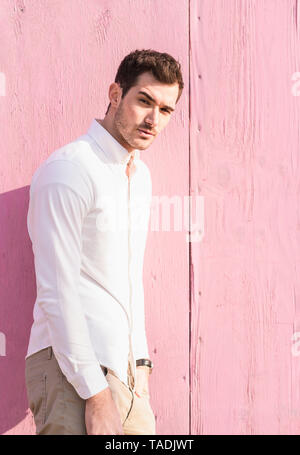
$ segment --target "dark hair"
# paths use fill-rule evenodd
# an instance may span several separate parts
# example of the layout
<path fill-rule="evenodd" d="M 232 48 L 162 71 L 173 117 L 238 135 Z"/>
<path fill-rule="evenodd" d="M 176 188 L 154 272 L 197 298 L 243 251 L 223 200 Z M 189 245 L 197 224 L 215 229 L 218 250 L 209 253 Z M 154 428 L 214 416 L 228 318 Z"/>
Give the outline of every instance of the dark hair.
<path fill-rule="evenodd" d="M 120 64 L 115 78 L 115 82 L 119 83 L 122 89 L 122 100 L 126 94 L 136 83 L 139 76 L 145 72 L 151 72 L 153 75 L 159 82 L 172 85 L 177 82 L 179 86 L 178 96 L 176 102 L 177 103 L 181 95 L 184 85 L 181 70 L 181 66 L 179 62 L 175 60 L 172 56 L 166 53 L 161 53 L 152 49 L 136 50 L 127 55 Z M 108 113 L 111 103 L 110 103 L 105 114 L 106 115 Z"/>

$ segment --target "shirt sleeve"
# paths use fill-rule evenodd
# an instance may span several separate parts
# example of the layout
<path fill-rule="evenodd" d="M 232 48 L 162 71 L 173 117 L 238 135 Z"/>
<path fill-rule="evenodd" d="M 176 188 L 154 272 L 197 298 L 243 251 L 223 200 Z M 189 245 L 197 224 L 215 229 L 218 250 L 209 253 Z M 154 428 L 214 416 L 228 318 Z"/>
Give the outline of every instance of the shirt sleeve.
<path fill-rule="evenodd" d="M 45 315 L 52 347 L 56 358 L 63 373 L 82 399 L 87 399 L 109 386 L 93 349 L 78 289 L 80 275 L 81 257 L 81 232 L 83 221 L 89 209 L 92 199 L 92 191 L 84 177 L 79 166 L 70 161 L 64 160 L 56 160 L 47 164 L 31 184 L 29 209 L 27 219 L 29 234 L 31 238 L 33 248 L 37 289 L 37 302 Z"/>
<path fill-rule="evenodd" d="M 146 167 L 145 186 L 146 184 L 144 193 L 141 197 L 138 211 L 136 212 L 137 218 L 135 223 L 137 227 L 134 233 L 135 243 L 135 249 L 138 253 L 138 258 L 136 259 L 137 269 L 135 272 L 134 287 L 135 299 L 133 299 L 133 328 L 132 332 L 133 348 L 133 352 L 134 360 L 145 358 L 150 358 L 149 353 L 146 330 L 145 319 L 144 291 L 143 280 L 143 273 L 144 255 L 147 237 L 151 210 L 152 190 L 152 185 L 150 171 Z"/>
<path fill-rule="evenodd" d="M 145 358 L 150 358 L 149 353 L 145 324 L 144 300 L 143 295 L 143 287 L 141 283 L 141 289 L 139 293 L 140 297 L 139 301 L 134 310 L 133 335 L 133 352 L 134 360 Z"/>

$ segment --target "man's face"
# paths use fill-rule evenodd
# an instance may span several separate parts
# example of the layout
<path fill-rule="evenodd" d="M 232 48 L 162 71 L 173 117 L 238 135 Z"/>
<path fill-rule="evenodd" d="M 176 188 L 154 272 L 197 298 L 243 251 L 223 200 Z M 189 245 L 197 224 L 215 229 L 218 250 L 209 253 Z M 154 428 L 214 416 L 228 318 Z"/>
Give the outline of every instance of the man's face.
<path fill-rule="evenodd" d="M 140 75 L 135 86 L 131 87 L 124 98 L 120 100 L 114 116 L 114 131 L 120 143 L 128 149 L 137 149 L 142 150 L 146 149 L 151 145 L 155 138 L 167 125 L 171 117 L 172 111 L 175 107 L 179 89 L 178 83 L 171 85 L 164 84 L 159 82 L 153 77 L 151 73 L 147 72 Z M 143 130 L 152 134 L 143 133 L 141 130 Z"/>

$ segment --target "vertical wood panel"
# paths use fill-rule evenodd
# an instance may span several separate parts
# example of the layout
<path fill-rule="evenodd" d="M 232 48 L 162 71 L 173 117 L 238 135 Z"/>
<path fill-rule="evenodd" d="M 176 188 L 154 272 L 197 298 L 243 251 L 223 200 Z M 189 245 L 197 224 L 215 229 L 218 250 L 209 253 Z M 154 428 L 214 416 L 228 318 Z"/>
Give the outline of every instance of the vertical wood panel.
<path fill-rule="evenodd" d="M 149 149 L 141 153 L 141 158 L 149 165 L 152 175 L 154 196 L 188 195 L 188 139 L 189 135 L 188 110 L 188 1 L 158 0 L 2 0 L 0 4 L 0 72 L 6 76 L 6 96 L 0 97 L 0 125 L 1 141 L 4 146 L 0 156 L 1 188 L 0 210 L 2 239 L 0 261 L 0 275 L 5 283 L 0 290 L 1 311 L 0 318 L 0 331 L 7 335 L 7 356 L 1 359 L 1 394 L 0 433 L 34 434 L 34 425 L 28 409 L 23 372 L 35 297 L 35 280 L 29 239 L 25 240 L 29 183 L 35 170 L 52 152 L 85 132 L 94 117 L 103 117 L 109 102 L 108 89 L 124 56 L 135 49 L 151 48 L 163 52 L 168 52 L 181 62 L 186 86 L 176 112 L 167 128 Z M 157 418 L 157 434 L 184 434 L 189 432 L 189 355 L 188 244 L 185 240 L 185 232 L 174 232 L 173 227 L 171 232 L 149 232 L 144 269 L 146 324 L 150 351 L 155 367 L 150 380 L 151 403 Z"/>
<path fill-rule="evenodd" d="M 192 385 L 191 396 L 192 434 L 300 434 L 299 357 L 292 355 L 292 334 L 299 329 L 299 261 L 300 257 L 299 202 L 299 113 L 300 99 L 291 94 L 292 74 L 300 69 L 299 54 L 299 3 L 292 0 L 265 0 L 249 1 L 227 0 L 191 0 L 191 193 L 205 196 L 205 236 L 200 244 L 192 243 L 191 267 L 192 305 L 191 345 Z"/>

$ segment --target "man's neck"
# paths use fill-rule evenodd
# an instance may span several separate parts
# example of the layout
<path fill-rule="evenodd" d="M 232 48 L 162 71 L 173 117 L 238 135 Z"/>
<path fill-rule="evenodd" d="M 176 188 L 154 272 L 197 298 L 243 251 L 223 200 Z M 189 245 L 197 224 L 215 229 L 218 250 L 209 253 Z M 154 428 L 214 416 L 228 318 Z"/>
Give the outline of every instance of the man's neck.
<path fill-rule="evenodd" d="M 108 131 L 111 136 L 115 138 L 120 144 L 122 146 L 134 157 L 135 151 L 136 150 L 131 147 L 129 147 L 127 143 L 125 144 L 121 143 L 111 121 L 109 120 L 107 116 L 103 119 L 96 119 L 97 122 Z"/>

